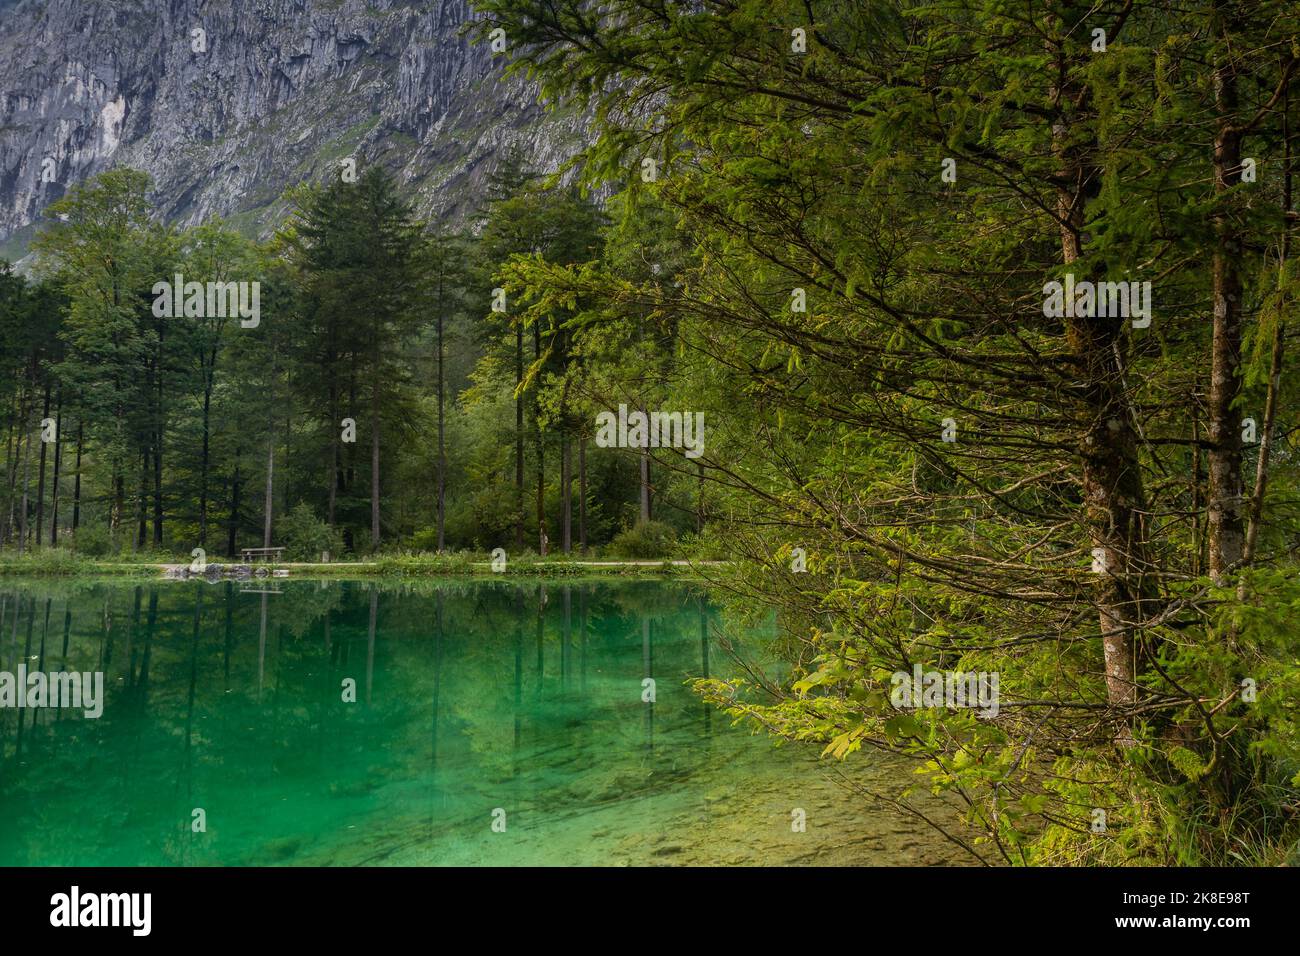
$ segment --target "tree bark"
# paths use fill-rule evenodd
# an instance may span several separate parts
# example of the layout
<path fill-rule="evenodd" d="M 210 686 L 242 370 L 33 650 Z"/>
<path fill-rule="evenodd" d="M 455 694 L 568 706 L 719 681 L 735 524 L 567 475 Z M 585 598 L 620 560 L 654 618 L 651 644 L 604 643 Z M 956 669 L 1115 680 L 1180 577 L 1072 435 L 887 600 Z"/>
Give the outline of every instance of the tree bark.
<path fill-rule="evenodd" d="M 585 430 L 580 434 L 579 443 L 579 544 L 580 553 L 585 556 L 587 552 L 587 483 L 586 450 L 587 438 Z"/>
<path fill-rule="evenodd" d="M 153 471 L 153 534 L 152 539 L 155 547 L 161 548 L 163 543 L 164 523 L 164 512 L 162 491 L 163 457 L 163 428 L 160 411 L 155 436 L 155 444 L 152 457 Z"/>
<path fill-rule="evenodd" d="M 640 476 L 640 521 L 644 523 L 651 520 L 650 466 L 648 449 L 642 448 L 640 454 L 639 462 Z"/>
<path fill-rule="evenodd" d="M 231 491 L 231 501 L 228 525 L 227 555 L 232 559 L 236 557 L 237 536 L 239 520 L 241 485 L 241 475 L 238 460 L 243 449 L 236 448 L 236 462 L 232 478 Z"/>
<path fill-rule="evenodd" d="M 43 541 L 45 485 L 47 450 L 47 443 L 44 439 L 44 424 L 49 417 L 51 401 L 51 384 L 47 378 L 44 389 L 43 408 L 41 424 L 41 444 L 38 474 L 38 486 L 36 508 L 36 521 L 34 543 L 34 549 L 39 549 Z"/>
<path fill-rule="evenodd" d="M 562 541 L 563 553 L 567 555 L 571 554 L 572 548 L 572 502 L 571 498 L 572 474 L 569 437 L 566 430 L 561 436 L 561 492 L 562 520 Z"/>
<path fill-rule="evenodd" d="M 437 538 L 437 552 L 442 553 L 445 549 L 445 475 L 446 469 L 445 436 L 444 339 L 444 294 L 443 277 L 440 264 L 438 283 L 437 343 L 437 404 L 438 426 L 438 466 L 436 516 Z"/>
<path fill-rule="evenodd" d="M 539 403 L 535 389 L 532 404 L 536 454 L 536 515 L 538 527 L 538 554 L 546 557 L 548 550 L 547 525 L 545 511 L 545 499 L 544 450 Z M 534 324 L 533 331 L 535 360 L 540 359 L 540 331 L 538 325 Z"/>
<path fill-rule="evenodd" d="M 372 386 L 371 409 L 371 549 L 378 548 L 381 539 L 380 528 L 380 390 L 377 371 L 376 379 Z"/>
<path fill-rule="evenodd" d="M 696 518 L 696 534 L 702 533 L 704 527 L 705 505 L 705 471 L 703 463 L 697 462 L 697 476 L 698 480 L 697 487 Z"/>
<path fill-rule="evenodd" d="M 115 463 L 113 480 L 114 492 L 113 503 L 110 513 L 110 534 L 115 542 L 122 529 L 122 524 L 125 512 L 125 476 L 122 469 L 124 464 Z"/>
<path fill-rule="evenodd" d="M 162 492 L 163 452 L 165 426 L 164 417 L 164 396 L 163 353 L 166 325 L 161 323 L 158 328 L 158 356 L 156 364 L 156 387 L 153 430 L 154 445 L 153 454 L 153 543 L 156 548 L 162 548 L 164 530 L 164 513 Z"/>
<path fill-rule="evenodd" d="M 200 475 L 199 532 L 199 547 L 207 548 L 208 501 L 208 481 L 210 465 L 210 415 L 212 387 L 209 379 L 204 388 L 201 460 Z"/>
<path fill-rule="evenodd" d="M 522 549 L 524 544 L 524 425 L 523 396 L 521 390 L 523 375 L 523 335 L 522 326 L 517 324 L 515 357 L 516 363 L 516 393 L 515 466 L 516 506 L 516 548 Z"/>
<path fill-rule="evenodd" d="M 72 521 L 72 531 L 74 535 L 79 527 L 81 496 L 82 457 L 84 430 L 84 421 L 79 417 L 78 424 L 75 463 L 73 516 Z"/>
<path fill-rule="evenodd" d="M 15 519 L 14 495 L 16 486 L 16 476 L 17 470 L 14 462 L 16 451 L 14 443 L 16 428 L 21 418 L 16 406 L 9 418 L 6 443 L 6 473 L 8 477 L 7 492 L 7 506 L 4 516 L 3 527 L 0 531 L 0 540 L 7 544 L 10 539 Z M 16 392 L 14 399 L 15 406 L 19 404 L 19 397 Z"/>
<path fill-rule="evenodd" d="M 1241 562 L 1247 565 L 1253 562 L 1256 551 L 1265 495 L 1267 490 L 1268 473 L 1284 357 L 1286 321 L 1284 315 L 1278 315 L 1271 346 L 1270 369 L 1265 404 L 1264 418 L 1261 426 L 1254 486 L 1249 505 L 1249 514 Z M 1291 231 L 1290 216 L 1292 209 L 1292 152 L 1289 115 L 1289 90 L 1284 96 L 1282 108 L 1283 168 L 1282 208 L 1284 225 L 1280 243 L 1278 270 L 1280 277 L 1285 277 L 1288 263 Z"/>
<path fill-rule="evenodd" d="M 1124 383 L 1120 347 L 1125 317 L 1066 316 L 1065 331 L 1075 365 L 1082 376 L 1080 423 L 1082 427 L 1080 454 L 1085 526 L 1093 551 L 1100 556 L 1102 566 L 1094 591 L 1103 648 L 1108 701 L 1113 705 L 1128 707 L 1137 702 L 1136 624 L 1140 621 L 1145 591 L 1143 573 L 1147 566 L 1143 487 L 1132 412 Z M 1053 90 L 1057 113 L 1052 127 L 1053 148 L 1057 161 L 1057 214 L 1060 225 L 1062 260 L 1068 267 L 1082 256 L 1086 203 L 1099 193 L 1100 171 L 1087 155 L 1087 146 L 1072 135 L 1070 105 L 1079 108 L 1086 100 L 1086 91 L 1074 88 Z M 1069 74 L 1063 47 L 1056 48 L 1060 76 Z M 1129 743 L 1132 734 L 1121 732 L 1120 743 Z"/>
<path fill-rule="evenodd" d="M 23 443 L 23 435 L 20 433 L 20 449 L 22 473 L 22 489 L 20 498 L 19 521 L 18 554 L 23 554 L 25 550 L 28 527 L 28 493 L 30 474 L 30 449 L 31 439 L 25 406 L 22 422 L 22 432 L 26 434 L 26 441 Z"/>
<path fill-rule="evenodd" d="M 331 530 L 335 529 L 337 496 L 340 479 L 340 449 L 342 421 L 339 415 L 339 388 L 335 377 L 338 363 L 335 322 L 332 316 L 328 321 L 327 381 L 331 428 L 330 463 L 327 485 L 327 512 L 326 521 Z"/>
<path fill-rule="evenodd" d="M 1217 203 L 1212 219 L 1215 237 L 1212 273 L 1213 320 L 1211 374 L 1208 415 L 1208 490 L 1209 572 L 1213 581 L 1222 584 L 1227 574 L 1241 562 L 1244 544 L 1241 415 L 1235 405 L 1240 393 L 1242 283 L 1239 264 L 1241 242 L 1233 211 L 1227 208 L 1224 195 L 1234 184 L 1229 177 L 1240 178 L 1242 135 L 1236 125 L 1238 98 L 1236 70 L 1228 44 L 1229 26 L 1216 3 L 1216 25 L 1222 45 L 1214 71 L 1216 130 L 1213 155 L 1214 185 Z"/>
<path fill-rule="evenodd" d="M 273 435 L 268 438 L 268 451 L 264 507 L 264 532 L 263 547 L 270 548 L 272 539 L 273 505 L 274 445 Z"/>
<path fill-rule="evenodd" d="M 138 506 L 137 549 L 142 551 L 147 541 L 147 526 L 149 491 L 149 442 L 142 453 L 138 493 Z"/>
<path fill-rule="evenodd" d="M 356 443 L 354 442 L 349 445 L 346 456 L 347 460 L 340 484 L 340 490 L 347 493 L 354 485 L 356 477 Z M 358 409 L 357 396 L 355 355 L 351 355 L 348 409 Z"/>
<path fill-rule="evenodd" d="M 60 388 L 56 402 L 54 455 L 51 496 L 50 546 L 57 546 L 59 498 L 60 487 L 61 465 L 62 429 L 62 393 Z"/>
<path fill-rule="evenodd" d="M 328 478 L 327 524 L 332 530 L 335 526 L 336 520 L 337 493 L 339 489 L 340 477 L 340 464 L 338 428 L 342 428 L 341 423 L 335 430 L 335 435 L 331 443 L 331 459 Z M 334 422 L 339 421 L 336 413 L 330 419 Z"/>

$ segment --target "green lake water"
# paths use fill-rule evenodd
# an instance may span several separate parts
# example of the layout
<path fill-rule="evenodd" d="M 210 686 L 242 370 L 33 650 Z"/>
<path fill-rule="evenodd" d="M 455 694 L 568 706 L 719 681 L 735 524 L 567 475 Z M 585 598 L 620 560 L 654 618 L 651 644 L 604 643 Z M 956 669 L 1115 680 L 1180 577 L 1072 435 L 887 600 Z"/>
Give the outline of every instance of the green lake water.
<path fill-rule="evenodd" d="M 957 850 L 914 818 L 874 803 L 860 791 L 893 788 L 909 768 L 863 755 L 846 764 L 817 759 L 815 749 L 775 745 L 702 702 L 687 683 L 694 676 L 739 674 L 737 658 L 721 648 L 723 635 L 748 658 L 772 665 L 770 628 L 738 634 L 724 627 L 699 590 L 681 584 L 642 580 L 590 583 L 493 581 L 379 582 L 274 580 L 243 582 L 5 582 L 0 585 L 0 670 L 104 672 L 105 700 L 99 719 L 60 709 L 0 708 L 0 865 L 372 865 L 919 864 L 964 862 Z M 798 809 L 807 821 L 801 833 L 791 826 Z M 207 829 L 195 833 L 195 809 L 200 809 Z M 947 808 L 928 804 L 926 812 L 946 819 Z"/>

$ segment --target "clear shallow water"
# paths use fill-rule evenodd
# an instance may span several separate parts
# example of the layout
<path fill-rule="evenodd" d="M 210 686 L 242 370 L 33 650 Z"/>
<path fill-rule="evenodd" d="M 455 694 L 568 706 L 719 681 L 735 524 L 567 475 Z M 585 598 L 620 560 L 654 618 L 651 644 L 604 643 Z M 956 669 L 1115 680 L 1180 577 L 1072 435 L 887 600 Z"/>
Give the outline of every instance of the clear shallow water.
<path fill-rule="evenodd" d="M 102 718 L 88 721 L 77 711 L 0 709 L 0 865 L 713 864 L 911 864 L 961 861 L 947 844 L 914 820 L 871 805 L 844 785 L 844 768 L 749 733 L 700 700 L 686 683 L 692 676 L 735 674 L 736 662 L 717 645 L 714 613 L 697 591 L 679 584 L 645 581 L 586 584 L 478 581 L 404 583 L 284 580 L 272 582 L 43 582 L 0 585 L 0 670 L 104 671 L 107 697 Z M 859 762 L 847 768 L 859 786 L 907 773 L 906 767 Z M 733 634 L 748 655 L 763 658 L 769 633 Z M 805 833 L 790 829 L 794 807 L 808 815 Z M 193 832 L 194 809 L 206 813 L 206 832 Z M 655 702 L 644 701 L 646 676 L 654 678 Z M 344 701 L 346 679 L 355 681 L 355 702 Z"/>

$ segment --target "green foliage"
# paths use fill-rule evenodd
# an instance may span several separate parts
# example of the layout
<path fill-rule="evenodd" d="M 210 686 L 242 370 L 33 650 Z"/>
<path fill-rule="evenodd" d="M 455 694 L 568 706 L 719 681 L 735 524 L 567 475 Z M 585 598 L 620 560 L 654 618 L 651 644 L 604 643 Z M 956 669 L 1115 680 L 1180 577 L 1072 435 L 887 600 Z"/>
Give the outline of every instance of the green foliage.
<path fill-rule="evenodd" d="M 1283 612 L 1290 600 L 1257 576 L 1206 581 L 1206 454 L 1223 455 L 1247 410 L 1294 407 L 1294 383 L 1271 393 L 1268 365 L 1290 292 L 1277 253 L 1290 244 L 1281 179 L 1215 183 L 1215 117 L 1234 110 L 1257 164 L 1280 170 L 1289 152 L 1277 96 L 1295 79 L 1276 38 L 1299 33 L 1295 5 L 1265 0 L 1246 9 L 1089 6 L 1071 3 L 801 4 L 761 0 L 698 6 L 481 0 L 484 31 L 502 25 L 522 52 L 511 67 L 538 76 L 545 95 L 591 106 L 601 137 L 581 160 L 590 182 L 622 189 L 621 216 L 602 260 L 568 267 L 517 257 L 506 273 L 538 314 L 575 304 L 574 349 L 624 353 L 630 394 L 669 395 L 707 413 L 709 516 L 739 562 L 725 581 L 738 606 L 776 607 L 790 674 L 699 685 L 709 699 L 778 736 L 815 743 L 830 760 L 881 747 L 915 760 L 917 784 L 969 806 L 972 854 L 1000 862 L 1243 862 L 1296 842 L 1295 800 L 1274 787 L 1294 767 L 1298 744 L 1286 719 L 1237 698 L 1240 679 L 1269 677 L 1287 695 L 1297 631 L 1283 626 L 1266 639 L 1251 619 Z M 890 703 L 890 676 L 918 665 L 932 670 L 998 673 L 1004 707 L 987 721 L 958 706 L 900 712 Z M 1045 283 L 1069 274 L 1095 281 L 1153 281 L 1155 311 L 1146 331 L 1113 314 L 1085 322 L 1044 309 Z M 1256 562 L 1293 576 L 1297 475 L 1291 449 L 1273 455 Z M 1250 367 L 1227 369 L 1210 336 L 1215 283 L 1239 265 L 1249 316 Z M 1244 382 L 1220 441 L 1206 445 L 1210 379 Z M 661 259 L 656 220 L 668 222 L 679 256 Z M 808 52 L 791 54 L 789 28 L 807 23 Z M 646 156 L 658 159 L 661 176 L 645 182 L 636 174 Z M 673 261 L 673 283 L 658 282 L 648 264 Z M 1092 810 L 1107 810 L 1113 825 L 1094 833 Z M 1090 49 L 1094 26 L 1107 30 L 1107 51 Z M 1250 451 L 1227 470 L 1254 475 Z M 1098 546 L 1111 562 L 1098 574 L 1089 559 Z M 1231 82 L 1242 98 L 1225 105 L 1220 92 Z M 940 178 L 944 158 L 954 160 L 955 180 Z M 1211 549 L 1229 539 L 1211 528 Z"/>
<path fill-rule="evenodd" d="M 640 522 L 616 535 L 609 544 L 608 551 L 613 556 L 629 559 L 651 559 L 668 557 L 673 552 L 675 536 L 672 528 L 665 523 L 651 520 Z"/>
<path fill-rule="evenodd" d="M 79 555 L 260 542 L 268 508 L 293 556 L 374 555 L 373 569 L 405 575 L 474 571 L 503 546 L 513 575 L 557 571 L 539 554 L 602 548 L 627 559 L 718 556 L 737 623 L 776 609 L 781 661 L 698 689 L 733 715 L 841 761 L 878 747 L 912 760 L 916 775 L 894 798 L 924 787 L 968 807 L 969 852 L 991 863 L 1277 862 L 1297 841 L 1295 780 L 1300 779 L 1294 529 L 1300 521 L 1295 376 L 1282 375 L 1294 294 L 1294 212 L 1282 170 L 1294 153 L 1297 7 L 1281 0 L 1254 0 L 1243 7 L 1008 2 L 644 4 L 638 0 L 481 0 L 483 31 L 500 24 L 546 96 L 588 106 L 599 138 L 578 160 L 580 186 L 503 162 L 471 230 L 427 235 L 393 178 L 374 165 L 357 181 L 298 189 L 295 215 L 267 245 L 244 243 L 217 223 L 176 231 L 151 218 L 145 174 L 117 169 L 69 191 L 37 245 L 41 282 L 0 271 L 4 406 L 11 431 L 0 541 L 46 548 L 45 451 L 33 438 L 48 409 L 63 419 L 60 523 L 68 528 L 69 456 L 78 459 Z M 256 277 L 264 289 L 259 329 L 153 317 L 149 290 L 178 269 L 206 281 Z M 620 407 L 702 412 L 706 431 L 702 454 L 596 446 L 595 416 Z M 1152 324 L 1045 310 L 1045 285 L 1064 279 L 1153 282 Z M 995 716 L 955 705 L 897 708 L 890 683 L 914 669 L 998 674 L 1002 706 Z M 1214 166 L 1237 135 L 1262 174 L 1254 183 Z M 1211 334 L 1228 301 L 1243 308 L 1240 342 Z M 1225 569 L 1210 561 L 1251 528 L 1254 551 Z M 1249 414 L 1272 450 L 1236 438 Z M 807 26 L 807 51 L 792 50 L 790 29 Z M 1221 295 L 1226 274 L 1238 273 L 1241 294 Z M 1108 30 L 1105 53 L 1090 48 L 1093 28 Z"/>
<path fill-rule="evenodd" d="M 92 523 L 79 528 L 74 537 L 73 548 L 77 554 L 91 558 L 96 558 L 117 554 L 120 549 L 120 543 L 116 542 L 108 527 L 101 523 Z"/>
<path fill-rule="evenodd" d="M 285 557 L 292 561 L 318 561 L 324 551 L 336 556 L 343 548 L 340 534 L 318 517 L 307 502 L 299 502 L 288 514 L 281 518 L 278 530 L 279 540 L 285 548 Z"/>

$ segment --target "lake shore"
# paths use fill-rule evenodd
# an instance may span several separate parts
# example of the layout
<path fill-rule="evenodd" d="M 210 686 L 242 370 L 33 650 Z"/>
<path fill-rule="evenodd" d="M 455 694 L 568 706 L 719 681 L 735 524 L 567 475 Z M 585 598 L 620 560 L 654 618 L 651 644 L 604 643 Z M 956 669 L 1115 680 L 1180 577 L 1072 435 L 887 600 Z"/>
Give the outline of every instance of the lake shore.
<path fill-rule="evenodd" d="M 498 563 L 462 555 L 395 555 L 360 561 L 300 562 L 286 561 L 248 564 L 240 561 L 208 560 L 204 571 L 192 571 L 192 562 L 181 556 L 152 556 L 146 560 L 129 560 L 90 558 L 66 552 L 54 551 L 25 555 L 0 555 L 0 577 L 137 577 L 150 579 L 180 577 L 201 578 L 214 568 L 224 575 L 239 567 L 248 568 L 252 577 L 268 577 L 275 571 L 289 572 L 278 577 L 311 578 L 474 576 L 551 577 L 598 577 L 611 576 L 700 578 L 728 566 L 731 562 L 714 560 L 668 559 L 635 560 L 542 558 L 531 556 Z"/>

